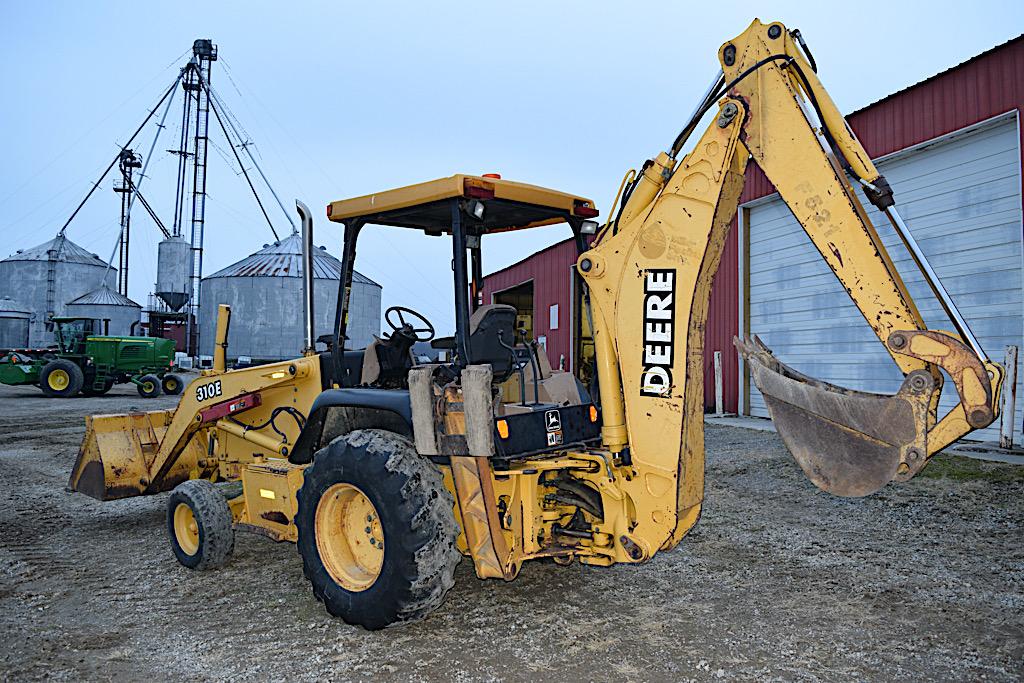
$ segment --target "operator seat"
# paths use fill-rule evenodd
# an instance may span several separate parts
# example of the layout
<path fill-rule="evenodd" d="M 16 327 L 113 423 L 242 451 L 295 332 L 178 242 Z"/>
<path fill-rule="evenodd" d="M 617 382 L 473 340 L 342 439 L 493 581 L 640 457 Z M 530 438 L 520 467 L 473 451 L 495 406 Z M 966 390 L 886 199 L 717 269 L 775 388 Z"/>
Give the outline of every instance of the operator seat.
<path fill-rule="evenodd" d="M 512 370 L 513 357 L 507 347 L 515 345 L 515 326 L 517 311 L 514 306 L 503 304 L 490 304 L 479 307 L 471 316 L 469 322 L 469 364 L 491 364 L 495 381 L 502 381 Z"/>
<path fill-rule="evenodd" d="M 507 347 L 515 346 L 515 326 L 517 311 L 513 306 L 505 304 L 490 304 L 479 307 L 471 316 L 469 322 L 469 357 L 466 364 L 491 364 L 495 383 L 503 381 L 514 370 L 512 353 Z M 432 348 L 439 349 L 456 350 L 455 337 L 435 338 L 431 343 Z"/>

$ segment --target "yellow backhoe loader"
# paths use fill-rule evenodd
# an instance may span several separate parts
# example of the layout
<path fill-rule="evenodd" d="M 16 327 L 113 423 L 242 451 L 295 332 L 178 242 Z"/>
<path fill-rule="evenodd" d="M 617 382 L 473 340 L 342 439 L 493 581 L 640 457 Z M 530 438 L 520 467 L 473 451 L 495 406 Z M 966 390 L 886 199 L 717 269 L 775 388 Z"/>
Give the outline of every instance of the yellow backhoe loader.
<path fill-rule="evenodd" d="M 866 394 L 818 382 L 780 363 L 757 339 L 736 341 L 787 445 L 814 484 L 837 495 L 862 496 L 915 475 L 943 446 L 995 420 L 1003 369 L 989 361 L 895 210 L 893 195 L 819 82 L 813 60 L 798 32 L 757 21 L 718 50 L 721 70 L 674 144 L 625 178 L 612 214 L 599 231 L 594 203 L 582 197 L 487 176 L 460 175 L 328 204 L 327 218 L 344 226 L 342 272 L 335 326 L 327 352 L 314 352 L 308 259 L 305 271 L 306 353 L 294 360 L 239 370 L 226 370 L 229 310 L 219 309 L 214 367 L 191 385 L 176 410 L 91 417 L 69 487 L 102 500 L 171 491 L 166 522 L 174 552 L 181 564 L 198 569 L 217 567 L 231 554 L 236 528 L 296 542 L 315 595 L 332 614 L 370 629 L 416 620 L 438 606 L 453 583 L 455 564 L 466 555 L 480 578 L 514 579 L 525 560 L 540 558 L 602 566 L 643 562 L 676 545 L 699 519 L 704 487 L 702 342 L 710 287 L 751 158 L 768 176 L 906 378 L 894 396 Z M 517 333 L 515 308 L 481 302 L 481 243 L 487 235 L 560 223 L 570 225 L 579 251 L 577 271 L 585 284 L 596 348 L 597 387 L 586 387 L 569 374 L 552 371 L 538 346 Z M 408 308 L 387 309 L 391 332 L 360 351 L 343 348 L 357 237 L 369 225 L 415 230 L 452 239 L 456 318 L 455 335 L 431 342 L 448 353 L 447 362 L 414 364 L 411 344 L 434 337 L 432 324 Z M 852 187 L 856 185 L 888 217 L 950 316 L 954 332 L 928 330 Z M 955 385 L 960 403 L 943 417 L 936 414 L 944 369 Z M 705 114 L 715 112 L 687 155 L 679 156 Z M 312 216 L 300 204 L 307 257 L 311 249 Z"/>

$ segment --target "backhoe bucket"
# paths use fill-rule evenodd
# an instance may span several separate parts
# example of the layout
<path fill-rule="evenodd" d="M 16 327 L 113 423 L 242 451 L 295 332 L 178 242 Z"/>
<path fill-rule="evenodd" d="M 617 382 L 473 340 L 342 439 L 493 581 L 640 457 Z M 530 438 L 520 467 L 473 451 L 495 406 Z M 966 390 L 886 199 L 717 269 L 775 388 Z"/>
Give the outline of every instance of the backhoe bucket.
<path fill-rule="evenodd" d="M 736 339 L 734 343 L 748 364 L 753 381 L 764 397 L 778 433 L 808 478 L 822 490 L 840 496 L 858 497 L 873 493 L 898 476 L 903 479 L 924 465 L 927 402 L 933 385 L 932 377 L 925 371 L 911 372 L 895 397 L 851 390 L 808 377 L 781 363 L 756 336 L 753 341 Z"/>
<path fill-rule="evenodd" d="M 151 494 L 172 489 L 179 483 L 188 479 L 204 454 L 194 438 L 166 474 L 155 480 L 151 467 L 174 411 L 151 411 L 116 415 L 86 416 L 86 432 L 68 484 L 68 490 L 83 493 L 98 500 L 104 501 Z"/>

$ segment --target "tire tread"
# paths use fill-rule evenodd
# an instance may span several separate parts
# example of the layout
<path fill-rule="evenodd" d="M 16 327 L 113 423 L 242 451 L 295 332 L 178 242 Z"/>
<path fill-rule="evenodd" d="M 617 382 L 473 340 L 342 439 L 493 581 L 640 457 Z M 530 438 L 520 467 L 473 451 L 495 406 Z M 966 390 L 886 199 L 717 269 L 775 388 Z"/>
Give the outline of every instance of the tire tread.
<path fill-rule="evenodd" d="M 56 358 L 45 365 L 40 375 L 39 386 L 48 397 L 68 398 L 73 397 L 80 393 L 84 384 L 84 374 L 82 370 L 75 362 L 62 358 Z M 48 381 L 49 373 L 58 368 L 66 371 L 69 376 L 69 386 L 61 391 L 55 391 L 49 388 Z"/>
<path fill-rule="evenodd" d="M 217 486 L 206 480 L 189 480 L 176 487 L 168 501 L 167 510 L 167 526 L 173 552 L 180 563 L 189 568 L 201 571 L 221 567 L 227 562 L 234 549 L 234 540 L 233 518 L 227 500 Z M 196 555 L 190 556 L 180 549 L 175 538 L 173 519 L 175 508 L 183 502 L 189 505 L 200 527 L 200 544 Z"/>
<path fill-rule="evenodd" d="M 300 512 L 296 519 L 304 574 L 311 583 L 315 597 L 324 603 L 330 613 L 347 621 L 371 629 L 394 626 L 419 620 L 438 607 L 454 584 L 454 570 L 462 556 L 454 545 L 458 530 L 453 511 L 454 499 L 445 486 L 440 470 L 429 460 L 419 455 L 408 438 L 385 430 L 365 429 L 351 432 L 334 440 L 317 454 L 312 465 L 306 470 L 306 479 L 298 494 Z M 350 594 L 334 584 L 326 575 L 317 552 L 311 524 L 317 501 L 307 501 L 321 484 L 317 470 L 340 472 L 357 469 L 367 476 L 374 472 L 392 492 L 392 498 L 383 502 L 394 505 L 399 517 L 408 522 L 400 538 L 386 536 L 385 545 L 396 544 L 411 561 L 398 563 L 403 585 L 393 587 L 389 599 L 378 606 L 376 614 L 364 606 L 355 606 L 361 594 Z"/>

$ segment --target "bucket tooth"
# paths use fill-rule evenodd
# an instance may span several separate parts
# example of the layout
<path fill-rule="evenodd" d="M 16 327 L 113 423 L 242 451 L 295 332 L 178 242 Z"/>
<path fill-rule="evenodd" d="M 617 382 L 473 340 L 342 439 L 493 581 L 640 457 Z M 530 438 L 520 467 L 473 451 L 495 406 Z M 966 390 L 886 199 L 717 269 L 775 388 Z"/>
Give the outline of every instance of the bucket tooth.
<path fill-rule="evenodd" d="M 734 339 L 735 345 L 748 364 L 753 381 L 763 395 L 778 433 L 808 478 L 822 490 L 836 495 L 853 497 L 871 495 L 899 475 L 903 476 L 924 465 L 927 401 L 933 387 L 928 373 L 911 373 L 895 397 L 852 390 L 811 378 L 781 363 L 756 336 L 753 341 Z"/>

